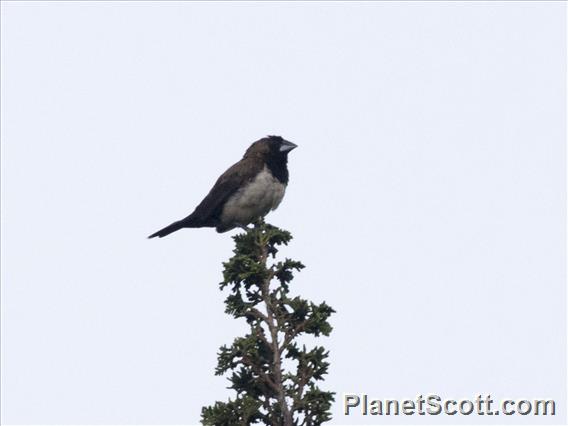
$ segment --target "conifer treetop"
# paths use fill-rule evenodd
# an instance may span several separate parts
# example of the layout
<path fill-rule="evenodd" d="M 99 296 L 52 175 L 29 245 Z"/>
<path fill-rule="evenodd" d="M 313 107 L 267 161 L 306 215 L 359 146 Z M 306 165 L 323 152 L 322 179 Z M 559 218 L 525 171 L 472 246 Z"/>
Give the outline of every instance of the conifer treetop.
<path fill-rule="evenodd" d="M 329 411 L 333 400 L 333 392 L 322 391 L 317 385 L 328 372 L 328 353 L 321 345 L 309 349 L 304 345 L 300 346 L 296 340 L 299 335 L 328 336 L 333 329 L 327 319 L 335 311 L 324 302 L 317 305 L 298 296 L 291 297 L 289 285 L 296 273 L 305 267 L 301 262 L 290 259 L 276 260 L 279 246 L 288 244 L 293 237 L 289 232 L 261 221 L 246 232 L 233 237 L 235 244 L 232 257 L 224 263 L 223 278 L 219 289 L 231 291 L 225 301 L 225 312 L 236 318 L 244 318 L 250 328 L 246 335 L 235 339 L 232 345 L 220 347 L 215 375 L 228 375 L 232 388 L 236 393 L 236 398 L 227 402 L 217 402 L 212 406 L 202 408 L 202 423 L 206 425 L 241 425 L 258 424 L 292 426 L 304 426 L 319 425 L 331 418 Z M 293 365 L 289 372 L 283 366 L 284 360 L 291 360 L 285 365 Z"/>

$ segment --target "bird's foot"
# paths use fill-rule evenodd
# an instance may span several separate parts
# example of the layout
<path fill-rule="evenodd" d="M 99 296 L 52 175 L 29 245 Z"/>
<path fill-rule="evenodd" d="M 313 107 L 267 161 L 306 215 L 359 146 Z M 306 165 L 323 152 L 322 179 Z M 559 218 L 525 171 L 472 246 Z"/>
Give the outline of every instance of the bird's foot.
<path fill-rule="evenodd" d="M 252 222 L 254 227 L 254 228 L 258 228 L 263 226 L 265 224 L 264 217 L 259 217 L 259 218 Z"/>

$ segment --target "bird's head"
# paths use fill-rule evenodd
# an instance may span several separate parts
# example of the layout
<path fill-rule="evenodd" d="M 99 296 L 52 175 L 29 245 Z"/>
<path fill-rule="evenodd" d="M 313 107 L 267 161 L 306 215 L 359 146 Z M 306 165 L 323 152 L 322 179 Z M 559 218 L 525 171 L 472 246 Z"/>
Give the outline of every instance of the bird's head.
<path fill-rule="evenodd" d="M 297 145 L 284 139 L 279 136 L 268 136 L 253 143 L 248 149 L 245 154 L 245 157 L 254 156 L 258 156 L 264 159 L 286 159 L 289 152 L 298 146 Z"/>

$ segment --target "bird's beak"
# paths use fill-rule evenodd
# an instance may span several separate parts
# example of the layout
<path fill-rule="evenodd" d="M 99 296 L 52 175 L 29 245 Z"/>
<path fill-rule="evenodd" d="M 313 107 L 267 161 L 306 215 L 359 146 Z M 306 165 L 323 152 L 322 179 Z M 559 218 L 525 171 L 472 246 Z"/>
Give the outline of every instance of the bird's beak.
<path fill-rule="evenodd" d="M 290 151 L 296 148 L 297 146 L 297 145 L 291 142 L 284 140 L 281 145 L 279 151 L 285 153 Z"/>

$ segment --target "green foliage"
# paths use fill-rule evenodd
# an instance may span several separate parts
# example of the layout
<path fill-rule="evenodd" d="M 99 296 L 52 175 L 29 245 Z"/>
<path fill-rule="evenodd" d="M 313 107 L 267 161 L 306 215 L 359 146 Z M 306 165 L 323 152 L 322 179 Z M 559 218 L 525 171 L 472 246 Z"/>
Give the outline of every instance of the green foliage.
<path fill-rule="evenodd" d="M 275 261 L 279 246 L 288 244 L 292 238 L 291 233 L 260 221 L 251 230 L 233 237 L 235 244 L 234 255 L 224 264 L 223 280 L 220 284 L 221 291 L 228 288 L 230 292 L 225 301 L 225 312 L 236 318 L 244 318 L 250 327 L 250 332 L 243 337 L 236 338 L 232 344 L 220 348 L 215 375 L 227 375 L 232 389 L 237 393 L 236 398 L 225 403 L 217 401 L 214 405 L 202 408 L 202 424 L 207 425 L 242 425 L 257 424 L 292 426 L 306 426 L 319 425 L 331 418 L 329 411 L 333 400 L 333 392 L 323 391 L 316 385 L 328 372 L 328 353 L 323 347 L 317 346 L 308 350 L 305 346 L 299 347 L 296 340 L 299 335 L 328 336 L 333 329 L 328 320 L 334 311 L 327 303 L 315 304 L 297 296 L 289 297 L 289 285 L 295 273 L 304 268 L 303 263 L 289 259 Z M 291 361 L 293 371 L 286 371 L 283 366 L 284 359 Z"/>

